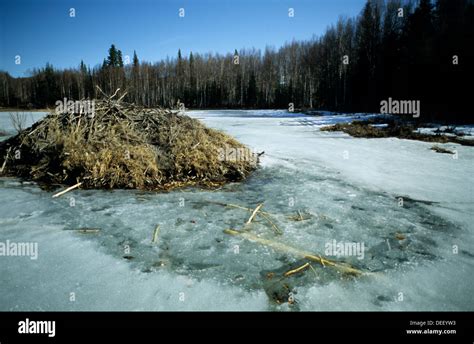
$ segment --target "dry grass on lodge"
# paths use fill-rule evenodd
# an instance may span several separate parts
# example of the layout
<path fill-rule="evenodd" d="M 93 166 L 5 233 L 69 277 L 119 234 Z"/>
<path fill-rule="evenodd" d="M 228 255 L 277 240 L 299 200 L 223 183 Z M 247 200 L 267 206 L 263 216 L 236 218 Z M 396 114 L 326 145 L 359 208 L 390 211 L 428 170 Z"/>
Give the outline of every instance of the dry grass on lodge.
<path fill-rule="evenodd" d="M 222 132 L 208 128 L 197 120 L 170 110 L 157 108 L 151 109 L 121 102 L 122 101 L 111 96 L 104 99 L 95 101 L 95 111 L 93 116 L 83 113 L 58 113 L 54 111 L 31 127 L 23 130 L 16 135 L 0 143 L 0 159 L 3 159 L 3 175 L 16 176 L 36 181 L 43 185 L 65 184 L 70 186 L 80 182 L 82 188 L 105 189 L 121 188 L 130 189 L 165 190 L 190 185 L 215 186 L 232 181 L 242 181 L 258 166 L 258 155 L 251 153 L 244 159 L 223 159 L 221 151 L 229 148 L 251 152 L 246 146 Z"/>

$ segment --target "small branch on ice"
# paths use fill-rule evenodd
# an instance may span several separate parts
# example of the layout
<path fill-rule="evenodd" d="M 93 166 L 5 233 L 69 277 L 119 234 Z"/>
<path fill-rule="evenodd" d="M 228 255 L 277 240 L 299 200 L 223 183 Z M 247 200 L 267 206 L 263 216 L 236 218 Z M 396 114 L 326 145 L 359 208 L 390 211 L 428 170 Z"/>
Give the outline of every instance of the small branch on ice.
<path fill-rule="evenodd" d="M 82 185 L 82 182 L 80 182 L 60 192 L 53 195 L 52 198 L 56 198 L 59 197 L 64 194 L 77 188 Z"/>
<path fill-rule="evenodd" d="M 284 276 L 287 277 L 297 273 L 301 272 L 306 269 L 310 266 L 310 263 L 307 262 L 301 266 L 295 269 L 290 270 L 286 272 L 285 272 Z"/>
<path fill-rule="evenodd" d="M 152 242 L 153 243 L 157 242 L 158 236 L 160 229 L 160 225 L 157 225 L 157 226 L 154 231 L 153 233 Z"/>
<path fill-rule="evenodd" d="M 252 221 L 256 215 L 257 213 L 263 205 L 263 203 L 260 203 L 253 211 L 251 215 L 248 220 L 247 219 L 246 225 L 249 225 Z"/>

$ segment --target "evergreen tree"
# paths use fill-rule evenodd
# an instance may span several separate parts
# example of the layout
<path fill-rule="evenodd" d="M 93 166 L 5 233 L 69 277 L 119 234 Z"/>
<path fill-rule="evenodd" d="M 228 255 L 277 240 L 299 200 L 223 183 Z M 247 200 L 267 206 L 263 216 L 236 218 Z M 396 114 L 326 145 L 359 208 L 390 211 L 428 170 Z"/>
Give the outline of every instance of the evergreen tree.
<path fill-rule="evenodd" d="M 80 65 L 80 71 L 82 75 L 88 74 L 87 73 L 87 68 L 84 63 L 83 60 L 81 60 Z"/>
<path fill-rule="evenodd" d="M 376 91 L 376 78 L 377 58 L 379 46 L 380 32 L 380 8 L 374 1 L 368 0 L 363 10 L 357 26 L 356 37 L 356 60 L 354 74 L 354 81 L 357 86 L 354 90 L 355 108 L 356 111 L 376 111 L 378 108 L 378 103 Z"/>
<path fill-rule="evenodd" d="M 107 60 L 107 66 L 109 66 L 113 67 L 118 66 L 119 63 L 118 58 L 118 52 L 114 44 L 113 43 L 109 49 L 109 54 Z"/>
<path fill-rule="evenodd" d="M 434 100 L 432 93 L 436 85 L 437 81 L 435 77 L 438 69 L 437 56 L 434 55 L 434 36 L 435 38 L 434 23 L 433 6 L 429 0 L 421 0 L 413 14 L 409 16 L 406 31 L 407 53 L 406 64 L 409 74 L 405 97 L 409 97 L 420 101 L 423 109 L 423 115 L 426 119 L 427 115 L 434 107 L 429 103 Z"/>
<path fill-rule="evenodd" d="M 192 52 L 190 52 L 189 61 L 189 84 L 188 97 L 187 104 L 188 102 L 190 107 L 194 107 L 196 104 L 196 83 L 195 66 L 194 57 Z"/>
<path fill-rule="evenodd" d="M 140 77 L 140 68 L 138 56 L 137 57 L 136 51 L 134 51 L 132 65 L 132 87 L 133 101 L 137 103 L 138 101 L 139 103 L 140 95 L 139 79 Z"/>
<path fill-rule="evenodd" d="M 177 95 L 177 99 L 180 99 L 180 101 L 185 103 L 186 107 L 189 104 L 186 104 L 187 99 L 184 98 L 186 98 L 184 85 L 185 83 L 183 79 L 184 79 L 184 67 L 183 60 L 181 52 L 179 48 L 178 53 L 176 65 L 176 75 Z"/>
<path fill-rule="evenodd" d="M 122 52 L 123 51 L 119 50 L 117 52 L 117 62 L 115 66 L 118 67 L 123 67 L 124 65 L 122 57 Z"/>
<path fill-rule="evenodd" d="M 247 106 L 250 107 L 254 107 L 257 103 L 257 86 L 255 74 L 252 72 L 250 75 L 249 82 L 247 90 Z"/>
<path fill-rule="evenodd" d="M 136 52 L 134 49 L 133 62 L 133 67 L 138 68 L 139 64 L 139 60 L 137 56 Z"/>

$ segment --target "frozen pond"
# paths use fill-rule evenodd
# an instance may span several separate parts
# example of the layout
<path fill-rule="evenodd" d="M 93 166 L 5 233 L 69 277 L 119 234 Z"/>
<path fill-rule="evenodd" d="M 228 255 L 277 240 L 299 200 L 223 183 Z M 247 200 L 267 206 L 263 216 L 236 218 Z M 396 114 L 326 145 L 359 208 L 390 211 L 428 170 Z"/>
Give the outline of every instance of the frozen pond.
<path fill-rule="evenodd" d="M 19 119 L 23 123 L 24 127 L 30 127 L 34 123 L 43 117 L 47 113 L 43 112 L 8 112 L 0 111 L 0 129 L 5 133 L 9 135 L 17 134 L 15 128 L 12 122 L 12 118 L 10 114 L 15 118 Z"/>
<path fill-rule="evenodd" d="M 186 189 L 167 193 L 77 190 L 56 200 L 36 185 L 9 178 L 0 178 L 0 242 L 38 242 L 38 260 L 27 257 L 0 257 L 0 310 L 474 310 L 472 291 L 474 267 L 474 247 L 472 217 L 474 206 L 472 179 L 474 149 L 453 144 L 445 145 L 458 151 L 458 159 L 431 151 L 428 143 L 394 139 L 354 139 L 344 134 L 320 132 L 318 127 L 330 123 L 353 120 L 353 116 L 332 116 L 312 117 L 280 111 L 192 111 L 188 113 L 212 127 L 224 130 L 257 151 L 264 151 L 261 168 L 244 183 L 229 184 L 217 190 Z M 283 279 L 278 276 L 305 263 L 299 257 L 223 233 L 225 229 L 242 229 L 251 212 L 221 205 L 232 204 L 254 209 L 261 202 L 264 210 L 269 213 L 282 234 L 278 236 L 260 216 L 247 229 L 249 233 L 324 257 L 328 242 L 364 244 L 363 254 L 328 258 L 345 262 L 372 274 L 357 278 L 344 276 L 332 268 L 312 262 L 311 268 Z M 275 296 L 286 297 L 284 286 L 296 303 L 277 304 Z M 98 228 L 98 232 L 78 233 L 77 228 Z M 2 112 L 0 116 L 0 127 L 9 130 Z M 158 224 L 160 228 L 154 243 L 153 233 Z"/>

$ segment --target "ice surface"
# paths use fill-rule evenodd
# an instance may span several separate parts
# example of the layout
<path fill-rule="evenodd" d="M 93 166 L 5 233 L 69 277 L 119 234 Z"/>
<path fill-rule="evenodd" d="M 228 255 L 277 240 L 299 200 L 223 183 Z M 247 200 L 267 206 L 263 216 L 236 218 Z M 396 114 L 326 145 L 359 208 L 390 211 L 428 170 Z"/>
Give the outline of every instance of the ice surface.
<path fill-rule="evenodd" d="M 224 130 L 258 151 L 264 151 L 261 168 L 246 182 L 227 185 L 217 190 L 199 190 L 191 188 L 167 193 L 77 190 L 56 200 L 35 185 L 10 178 L 0 179 L 0 241 L 39 242 L 39 258 L 35 262 L 26 257 L 0 257 L 1 310 L 337 310 L 474 310 L 472 290 L 474 266 L 472 166 L 474 155 L 472 147 L 447 144 L 458 151 L 458 159 L 431 151 L 429 143 L 395 139 L 355 139 L 343 134 L 317 130 L 323 124 L 352 120 L 350 115 L 307 116 L 276 111 L 192 111 L 188 113 L 210 126 Z M 375 274 L 360 279 L 346 278 L 330 269 L 313 264 L 314 269 L 290 279 L 297 303 L 292 306 L 275 304 L 269 296 L 268 274 L 301 265 L 301 261 L 290 255 L 222 233 L 225 228 L 241 229 L 250 214 L 239 209 L 224 207 L 214 202 L 230 203 L 252 208 L 261 202 L 285 234 L 276 237 L 260 218 L 249 229 L 252 233 L 324 256 L 325 244 L 332 241 L 363 242 L 366 248 L 364 260 L 346 256 L 340 259 Z M 101 228 L 99 233 L 79 234 L 77 228 Z M 309 218 L 304 221 L 291 220 L 298 210 Z M 157 242 L 152 244 L 153 231 L 159 223 L 160 229 Z M 453 245 L 458 245 L 458 254 L 453 254 Z M 71 293 L 75 293 L 76 301 L 70 301 Z M 403 206 L 399 206 L 399 197 L 403 197 Z M 372 116 L 358 113 L 359 118 Z"/>
<path fill-rule="evenodd" d="M 0 130 L 5 131 L 7 134 L 12 135 L 17 134 L 9 114 L 11 113 L 9 112 L 0 111 Z M 30 127 L 34 123 L 46 115 L 46 112 L 20 112 L 21 116 L 19 117 L 24 119 L 23 127 Z"/>

